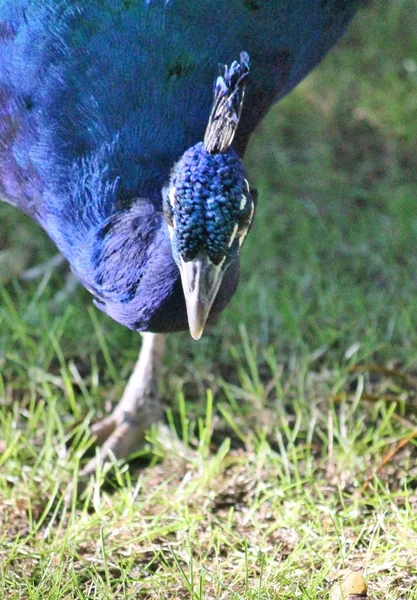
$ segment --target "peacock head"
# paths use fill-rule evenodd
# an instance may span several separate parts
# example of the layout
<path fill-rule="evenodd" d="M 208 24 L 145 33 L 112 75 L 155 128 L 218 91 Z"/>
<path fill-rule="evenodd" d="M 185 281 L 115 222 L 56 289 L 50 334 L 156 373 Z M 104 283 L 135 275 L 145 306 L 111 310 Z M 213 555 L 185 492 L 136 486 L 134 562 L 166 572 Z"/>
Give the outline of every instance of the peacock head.
<path fill-rule="evenodd" d="M 163 209 L 171 240 L 173 257 L 180 271 L 190 331 L 194 339 L 200 338 L 226 270 L 236 259 L 250 227 L 254 212 L 254 203 L 246 177 L 243 162 L 231 146 L 239 121 L 242 109 L 246 82 L 249 71 L 249 56 L 242 52 L 239 62 L 233 62 L 230 67 L 224 66 L 216 82 L 213 106 L 203 141 L 188 149 L 173 168 L 168 185 L 163 192 Z"/>

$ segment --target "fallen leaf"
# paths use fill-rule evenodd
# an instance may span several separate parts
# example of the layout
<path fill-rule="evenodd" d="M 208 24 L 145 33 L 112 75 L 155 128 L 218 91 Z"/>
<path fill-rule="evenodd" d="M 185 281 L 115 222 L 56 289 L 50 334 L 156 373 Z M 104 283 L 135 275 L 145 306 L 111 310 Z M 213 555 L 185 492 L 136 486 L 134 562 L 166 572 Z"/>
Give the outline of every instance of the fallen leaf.
<path fill-rule="evenodd" d="M 359 570 L 355 571 L 351 571 L 338 581 L 333 588 L 330 596 L 331 600 L 363 600 L 368 598 L 367 593 L 367 585 L 363 577 L 362 571 Z"/>

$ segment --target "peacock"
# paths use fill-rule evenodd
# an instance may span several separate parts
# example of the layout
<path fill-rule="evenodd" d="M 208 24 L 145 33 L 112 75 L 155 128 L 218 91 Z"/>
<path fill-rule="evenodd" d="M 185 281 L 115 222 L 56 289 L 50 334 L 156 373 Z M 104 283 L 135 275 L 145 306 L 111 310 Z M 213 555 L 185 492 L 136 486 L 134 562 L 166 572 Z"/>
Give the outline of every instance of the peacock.
<path fill-rule="evenodd" d="M 230 301 L 238 284 L 241 249 L 253 221 L 257 200 L 246 174 L 243 158 L 252 132 L 273 104 L 290 92 L 321 60 L 342 35 L 362 0 L 0 0 L 0 198 L 31 216 L 49 235 L 81 284 L 91 292 L 96 306 L 122 325 L 143 334 L 140 356 L 122 397 L 112 413 L 90 429 L 101 446 L 100 453 L 85 466 L 80 475 L 86 477 L 95 472 L 97 460 L 106 460 L 110 454 L 125 459 L 143 443 L 145 433 L 162 415 L 157 386 L 167 333 L 189 329 L 193 339 L 199 339 L 207 322 L 216 317 Z"/>

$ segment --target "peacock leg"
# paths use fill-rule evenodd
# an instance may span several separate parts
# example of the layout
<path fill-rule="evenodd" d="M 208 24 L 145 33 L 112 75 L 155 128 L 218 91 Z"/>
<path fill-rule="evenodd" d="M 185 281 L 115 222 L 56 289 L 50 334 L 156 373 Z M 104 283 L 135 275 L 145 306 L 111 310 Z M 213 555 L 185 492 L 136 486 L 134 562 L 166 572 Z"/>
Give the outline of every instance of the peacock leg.
<path fill-rule="evenodd" d="M 143 341 L 138 360 L 120 401 L 111 414 L 101 421 L 92 426 L 91 432 L 101 446 L 98 456 L 89 461 L 87 465 L 80 471 L 80 476 L 84 478 L 94 474 L 98 461 L 104 462 L 113 456 L 119 459 L 126 458 L 141 447 L 145 439 L 145 435 L 149 428 L 162 417 L 162 409 L 158 393 L 158 385 L 163 359 L 166 336 L 161 334 L 142 333 Z"/>

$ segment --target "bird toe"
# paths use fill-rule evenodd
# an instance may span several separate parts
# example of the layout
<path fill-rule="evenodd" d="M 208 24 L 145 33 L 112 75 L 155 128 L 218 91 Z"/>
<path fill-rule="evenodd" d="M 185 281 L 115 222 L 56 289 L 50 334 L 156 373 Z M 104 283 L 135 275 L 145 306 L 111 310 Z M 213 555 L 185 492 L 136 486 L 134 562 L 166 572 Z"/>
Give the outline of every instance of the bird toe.
<path fill-rule="evenodd" d="M 109 416 L 97 423 L 91 428 L 91 432 L 100 448 L 97 453 L 79 472 L 76 480 L 69 485 L 65 494 L 65 500 L 67 504 L 71 502 L 74 496 L 79 497 L 87 486 L 92 476 L 98 473 L 103 472 L 103 468 L 110 467 L 120 460 L 127 459 L 143 447 L 145 440 L 146 428 L 141 425 L 139 421 L 130 419 L 124 419 L 120 423 L 114 415 Z"/>

